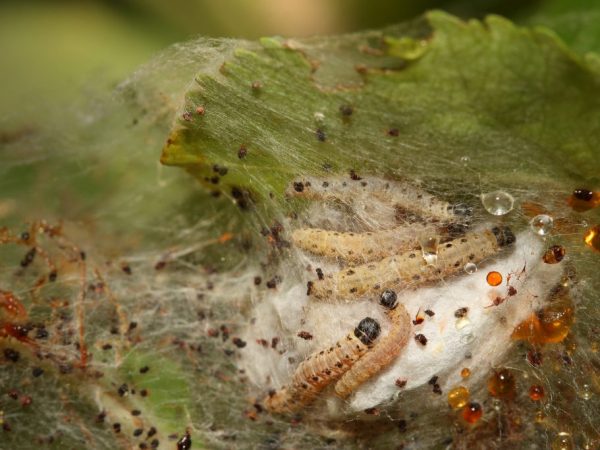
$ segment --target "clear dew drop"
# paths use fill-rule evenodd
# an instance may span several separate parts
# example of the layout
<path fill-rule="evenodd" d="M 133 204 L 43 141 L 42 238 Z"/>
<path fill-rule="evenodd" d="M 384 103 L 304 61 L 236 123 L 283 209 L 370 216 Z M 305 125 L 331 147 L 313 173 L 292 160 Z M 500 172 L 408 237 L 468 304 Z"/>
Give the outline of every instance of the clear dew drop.
<path fill-rule="evenodd" d="M 422 253 L 424 259 L 428 265 L 434 265 L 437 263 L 438 255 L 438 250 L 439 240 L 437 236 L 435 237 L 426 237 L 421 239 L 420 242 Z"/>
<path fill-rule="evenodd" d="M 574 448 L 572 439 L 570 433 L 566 432 L 559 432 L 552 442 L 551 447 L 552 450 L 571 450 Z"/>
<path fill-rule="evenodd" d="M 553 227 L 553 218 L 550 216 L 545 214 L 541 214 L 534 217 L 530 222 L 530 226 L 533 232 L 541 236 L 545 236 L 550 232 Z"/>
<path fill-rule="evenodd" d="M 592 398 L 593 394 L 591 387 L 589 384 L 583 384 L 577 392 L 578 396 L 584 400 L 589 400 Z"/>
<path fill-rule="evenodd" d="M 508 214 L 513 209 L 514 205 L 514 197 L 508 193 L 503 191 L 493 191 L 495 192 L 486 193 L 481 195 L 481 200 L 483 205 L 487 212 L 491 214 L 496 216 L 500 216 Z"/>
<path fill-rule="evenodd" d="M 464 271 L 468 274 L 472 274 L 476 272 L 477 270 L 478 269 L 476 264 L 470 262 L 464 265 Z"/>
<path fill-rule="evenodd" d="M 465 155 L 460 157 L 460 162 L 465 166 L 467 166 L 468 165 L 470 161 L 470 157 Z"/>

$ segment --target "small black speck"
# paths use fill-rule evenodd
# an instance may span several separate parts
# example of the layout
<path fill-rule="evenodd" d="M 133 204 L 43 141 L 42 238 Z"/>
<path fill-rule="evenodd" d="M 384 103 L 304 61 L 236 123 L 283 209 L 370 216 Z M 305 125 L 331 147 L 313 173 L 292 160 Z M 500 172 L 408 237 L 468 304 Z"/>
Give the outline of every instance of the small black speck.
<path fill-rule="evenodd" d="M 415 336 L 415 340 L 419 343 L 424 346 L 427 344 L 427 338 L 422 334 L 416 334 Z"/>
<path fill-rule="evenodd" d="M 32 370 L 32 376 L 36 378 L 41 376 L 42 374 L 43 376 L 44 371 L 42 368 L 38 367 L 34 367 Z"/>
<path fill-rule="evenodd" d="M 243 340 L 237 337 L 236 337 L 232 339 L 233 344 L 237 347 L 239 348 L 243 348 L 247 345 L 246 341 Z"/>
<path fill-rule="evenodd" d="M 407 429 L 407 421 L 402 419 L 398 421 L 398 428 L 401 433 L 405 433 Z"/>
<path fill-rule="evenodd" d="M 6 348 L 4 351 L 4 355 L 6 359 L 14 363 L 18 361 L 20 357 L 20 353 L 19 352 L 15 350 L 10 348 Z"/>
<path fill-rule="evenodd" d="M 352 115 L 353 113 L 353 107 L 350 105 L 341 105 L 339 109 L 342 116 L 348 117 Z"/>
<path fill-rule="evenodd" d="M 468 312 L 468 308 L 467 307 L 463 307 L 458 309 L 454 312 L 454 316 L 457 318 L 463 318 L 467 316 Z"/>
<path fill-rule="evenodd" d="M 190 450 L 192 446 L 192 441 L 189 432 L 185 432 L 187 433 L 178 441 L 177 442 L 177 450 Z"/>
<path fill-rule="evenodd" d="M 123 384 L 118 388 L 118 392 L 119 396 L 123 397 L 124 396 L 129 392 L 129 389 L 127 384 Z"/>
<path fill-rule="evenodd" d="M 350 177 L 352 180 L 357 181 L 362 180 L 362 178 L 354 171 L 356 170 L 350 170 Z"/>
<path fill-rule="evenodd" d="M 145 366 L 141 368 L 140 367 L 139 372 L 143 374 L 147 373 L 150 369 L 148 366 Z"/>
<path fill-rule="evenodd" d="M 325 142 L 326 140 L 326 136 L 325 132 L 321 129 L 320 128 L 316 130 L 316 135 L 317 139 L 321 142 Z"/>

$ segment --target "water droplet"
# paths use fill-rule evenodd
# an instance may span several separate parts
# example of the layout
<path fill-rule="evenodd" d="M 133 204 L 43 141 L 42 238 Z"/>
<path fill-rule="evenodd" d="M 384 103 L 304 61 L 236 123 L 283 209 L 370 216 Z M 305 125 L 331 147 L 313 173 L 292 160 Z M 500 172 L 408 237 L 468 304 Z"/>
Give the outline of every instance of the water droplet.
<path fill-rule="evenodd" d="M 589 384 L 582 384 L 580 388 L 577 393 L 579 397 L 585 400 L 589 400 L 592 398 L 593 394 L 591 387 Z"/>
<path fill-rule="evenodd" d="M 423 257 L 428 265 L 434 265 L 437 263 L 438 255 L 438 248 L 439 240 L 437 236 L 435 237 L 426 237 L 420 240 Z"/>
<path fill-rule="evenodd" d="M 467 378 L 471 375 L 471 371 L 470 369 L 465 367 L 465 368 L 462 369 L 460 374 L 462 378 Z"/>
<path fill-rule="evenodd" d="M 530 222 L 531 229 L 537 234 L 541 236 L 547 235 L 553 227 L 553 218 L 550 216 L 545 214 L 541 214 L 534 217 Z"/>
<path fill-rule="evenodd" d="M 559 432 L 551 444 L 551 450 L 571 450 L 574 448 L 571 436 L 568 432 Z"/>
<path fill-rule="evenodd" d="M 465 345 L 471 344 L 471 343 L 475 341 L 475 335 L 469 332 L 464 334 L 463 334 L 460 339 L 461 343 Z"/>
<path fill-rule="evenodd" d="M 472 274 L 476 272 L 477 270 L 478 269 L 476 264 L 470 262 L 465 264 L 464 269 L 467 274 Z"/>
<path fill-rule="evenodd" d="M 503 191 L 496 191 L 488 193 L 481 195 L 481 200 L 483 205 L 487 212 L 493 215 L 498 216 L 506 215 L 513 209 L 514 205 L 514 197 L 508 193 Z"/>
<path fill-rule="evenodd" d="M 467 403 L 469 399 L 470 394 L 468 389 L 463 386 L 459 386 L 449 391 L 447 397 L 449 405 L 454 409 L 463 408 Z"/>
<path fill-rule="evenodd" d="M 460 162 L 465 166 L 467 166 L 468 165 L 470 161 L 470 157 L 465 155 L 460 157 Z"/>
<path fill-rule="evenodd" d="M 495 409 L 493 410 L 499 411 L 502 407 L 502 403 L 499 399 L 495 398 L 494 397 L 491 401 L 492 407 Z"/>

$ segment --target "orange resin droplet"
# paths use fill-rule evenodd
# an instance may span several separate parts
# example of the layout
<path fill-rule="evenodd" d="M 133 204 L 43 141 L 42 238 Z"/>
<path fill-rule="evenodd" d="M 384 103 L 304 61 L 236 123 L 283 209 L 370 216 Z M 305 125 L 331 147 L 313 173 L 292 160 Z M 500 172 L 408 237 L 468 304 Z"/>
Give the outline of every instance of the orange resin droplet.
<path fill-rule="evenodd" d="M 487 274 L 486 279 L 487 283 L 491 286 L 497 286 L 501 284 L 503 279 L 501 274 L 496 271 L 492 271 Z"/>
<path fill-rule="evenodd" d="M 468 378 L 471 374 L 471 370 L 468 368 L 463 368 L 460 374 L 462 378 Z"/>
<path fill-rule="evenodd" d="M 544 396 L 544 389 L 542 386 L 538 385 L 532 385 L 529 390 L 529 395 L 530 399 L 534 401 L 538 401 L 542 399 Z"/>
<path fill-rule="evenodd" d="M 448 400 L 448 404 L 454 409 L 459 409 L 464 407 L 467 403 L 469 399 L 470 394 L 468 389 L 463 386 L 459 386 L 449 391 L 447 398 Z"/>
<path fill-rule="evenodd" d="M 563 341 L 569 333 L 573 320 L 573 306 L 570 299 L 565 292 L 560 291 L 555 295 L 563 297 L 555 300 L 555 302 L 544 309 L 536 312 L 523 322 L 517 326 L 513 332 L 511 337 L 516 340 L 526 340 L 533 344 L 557 343 Z"/>
<path fill-rule="evenodd" d="M 584 242 L 593 249 L 600 252 L 600 225 L 597 225 L 592 228 L 586 232 L 586 234 L 584 238 Z"/>
<path fill-rule="evenodd" d="M 556 264 L 562 261 L 566 253 L 565 248 L 559 245 L 554 245 L 547 250 L 543 256 L 543 261 L 548 264 Z"/>
<path fill-rule="evenodd" d="M 504 399 L 510 399 L 514 398 L 516 391 L 516 386 L 514 377 L 510 371 L 506 369 L 502 369 L 493 373 L 488 382 L 488 390 L 492 396 Z"/>
<path fill-rule="evenodd" d="M 465 421 L 469 423 L 473 424 L 480 420 L 483 414 L 482 408 L 480 404 L 475 402 L 471 402 L 463 408 L 462 416 Z"/>
<path fill-rule="evenodd" d="M 578 212 L 584 212 L 594 208 L 600 205 L 600 192 L 595 192 L 590 190 L 586 188 L 581 188 L 573 191 L 567 202 L 572 209 Z"/>

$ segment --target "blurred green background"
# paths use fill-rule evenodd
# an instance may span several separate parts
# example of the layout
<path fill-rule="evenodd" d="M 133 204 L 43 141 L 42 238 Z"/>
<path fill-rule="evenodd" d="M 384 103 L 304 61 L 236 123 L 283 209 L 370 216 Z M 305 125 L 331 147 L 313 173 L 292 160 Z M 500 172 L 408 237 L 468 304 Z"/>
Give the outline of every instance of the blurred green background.
<path fill-rule="evenodd" d="M 11 140 L 14 134 L 47 120 L 49 116 L 73 101 L 107 92 L 128 76 L 138 66 L 169 45 L 201 36 L 255 39 L 260 36 L 275 35 L 302 37 L 318 34 L 333 34 L 381 27 L 411 19 L 430 9 L 439 8 L 464 18 L 480 18 L 490 13 L 501 14 L 523 25 L 546 25 L 553 29 L 577 52 L 596 51 L 600 40 L 600 0 L 170 0 L 3 0 L 0 4 L 0 54 L 3 60 L 0 75 L 0 143 Z"/>
<path fill-rule="evenodd" d="M 228 37 L 253 39 L 263 35 L 305 36 L 346 32 L 383 26 L 410 19 L 431 8 L 441 8 L 463 17 L 480 17 L 488 13 L 497 13 L 512 17 L 526 17 L 541 8 L 554 8 L 564 2 L 536 0 L 461 0 L 235 0 L 107 0 L 49 1 L 5 0 L 0 3 L 0 54 L 3 60 L 0 75 L 0 125 L 5 129 L 22 121 L 24 115 L 30 119 L 44 119 L 44 105 L 71 100 L 82 94 L 82 89 L 111 87 L 158 51 L 173 43 L 187 40 L 197 36 Z M 578 1 L 569 3 L 570 9 Z"/>

